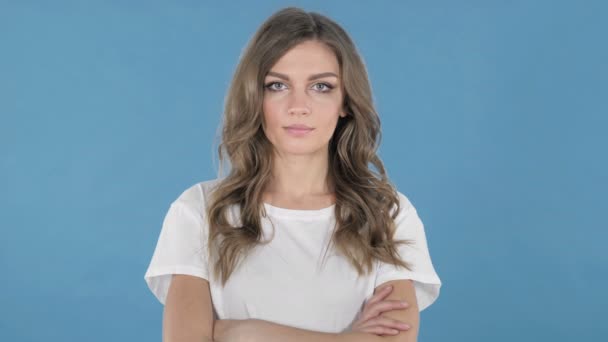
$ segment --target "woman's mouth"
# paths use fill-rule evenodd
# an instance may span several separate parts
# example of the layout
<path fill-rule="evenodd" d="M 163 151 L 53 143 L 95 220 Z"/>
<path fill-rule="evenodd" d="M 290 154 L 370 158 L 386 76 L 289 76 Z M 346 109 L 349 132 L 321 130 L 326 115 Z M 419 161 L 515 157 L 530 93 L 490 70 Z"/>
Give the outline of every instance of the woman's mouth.
<path fill-rule="evenodd" d="M 314 130 L 314 128 L 304 125 L 291 125 L 283 128 L 286 129 L 287 133 L 293 136 L 302 136 L 306 135 L 312 131 Z"/>

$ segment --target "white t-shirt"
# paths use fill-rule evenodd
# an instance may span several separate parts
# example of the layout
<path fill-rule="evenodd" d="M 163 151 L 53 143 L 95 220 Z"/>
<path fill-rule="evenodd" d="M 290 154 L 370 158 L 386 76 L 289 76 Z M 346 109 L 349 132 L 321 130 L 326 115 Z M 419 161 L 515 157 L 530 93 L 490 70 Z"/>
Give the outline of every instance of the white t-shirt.
<path fill-rule="evenodd" d="M 414 246 L 399 245 L 399 254 L 413 265 L 413 271 L 376 261 L 373 273 L 358 279 L 358 273 L 348 261 L 331 250 L 322 265 L 323 255 L 335 222 L 334 205 L 318 210 L 298 210 L 275 207 L 264 202 L 267 217 L 262 217 L 263 241 L 273 239 L 270 243 L 254 248 L 232 274 L 223 289 L 220 281 L 212 276 L 206 243 L 208 234 L 205 211 L 206 199 L 218 179 L 198 183 L 185 190 L 170 206 L 164 220 L 158 241 L 144 278 L 153 294 L 164 305 L 173 274 L 185 274 L 203 278 L 209 281 L 215 319 L 260 319 L 308 330 L 337 333 L 347 330 L 355 320 L 366 302 L 373 294 L 375 288 L 390 280 L 403 279 L 413 279 L 420 312 L 432 304 L 439 295 L 441 282 L 433 267 L 429 253 L 423 225 L 416 210 L 405 196 L 399 192 L 401 210 L 396 220 L 397 226 L 396 239 L 412 239 L 416 241 Z M 232 220 L 238 217 L 238 210 L 234 206 L 231 214 Z"/>

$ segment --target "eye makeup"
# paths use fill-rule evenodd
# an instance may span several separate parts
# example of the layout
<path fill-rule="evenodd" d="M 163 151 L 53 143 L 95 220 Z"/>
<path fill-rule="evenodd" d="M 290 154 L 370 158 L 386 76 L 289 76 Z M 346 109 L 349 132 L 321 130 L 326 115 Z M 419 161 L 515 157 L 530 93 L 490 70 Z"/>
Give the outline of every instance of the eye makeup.
<path fill-rule="evenodd" d="M 320 83 L 315 83 L 313 86 L 314 90 L 318 90 L 321 93 L 327 93 L 334 89 L 336 87 L 329 83 L 323 82 L 318 82 Z M 275 81 L 269 81 L 271 82 L 267 82 L 264 86 L 264 89 L 268 90 L 272 92 L 277 92 L 282 90 L 286 88 L 279 89 L 276 89 L 275 85 L 281 85 L 285 86 L 283 82 Z M 316 86 L 318 86 L 321 85 L 325 87 L 325 88 L 321 90 Z"/>

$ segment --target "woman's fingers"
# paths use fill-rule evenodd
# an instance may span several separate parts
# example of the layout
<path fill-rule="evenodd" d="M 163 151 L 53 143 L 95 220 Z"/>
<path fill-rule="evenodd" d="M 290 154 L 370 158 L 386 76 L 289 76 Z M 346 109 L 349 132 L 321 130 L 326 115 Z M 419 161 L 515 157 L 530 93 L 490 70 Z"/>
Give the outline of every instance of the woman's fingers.
<path fill-rule="evenodd" d="M 384 299 L 392 292 L 392 286 L 389 285 L 382 288 L 375 294 L 371 298 L 365 305 L 359 318 L 352 328 L 357 331 L 362 331 L 379 335 L 395 335 L 401 330 L 405 330 L 410 329 L 408 325 L 402 322 L 382 316 L 381 313 L 394 310 L 407 308 L 409 305 L 403 301 L 397 300 L 388 300 Z"/>
<path fill-rule="evenodd" d="M 356 331 L 361 331 L 378 335 L 395 335 L 399 333 L 399 331 L 405 331 L 411 328 L 409 325 L 400 321 L 390 318 L 382 317 L 378 317 L 370 320 L 355 328 Z"/>
<path fill-rule="evenodd" d="M 388 285 L 379 290 L 376 294 L 374 294 L 366 304 L 366 307 L 378 302 L 385 298 L 391 291 L 392 293 L 392 286 Z"/>
<path fill-rule="evenodd" d="M 358 329 L 365 329 L 372 328 L 377 326 L 389 329 L 403 330 L 407 330 L 411 327 L 408 324 L 391 318 L 382 316 L 378 316 L 367 321 L 360 325 Z"/>
<path fill-rule="evenodd" d="M 378 316 L 385 311 L 389 311 L 399 309 L 405 309 L 410 305 L 399 300 L 384 300 L 384 301 L 377 303 L 372 304 L 371 306 L 366 308 L 363 312 L 360 319 L 362 321 L 366 321 L 374 317 Z"/>
<path fill-rule="evenodd" d="M 390 335 L 394 335 L 398 334 L 399 331 L 395 329 L 378 326 L 373 326 L 375 327 L 367 328 L 359 331 L 381 336 Z"/>

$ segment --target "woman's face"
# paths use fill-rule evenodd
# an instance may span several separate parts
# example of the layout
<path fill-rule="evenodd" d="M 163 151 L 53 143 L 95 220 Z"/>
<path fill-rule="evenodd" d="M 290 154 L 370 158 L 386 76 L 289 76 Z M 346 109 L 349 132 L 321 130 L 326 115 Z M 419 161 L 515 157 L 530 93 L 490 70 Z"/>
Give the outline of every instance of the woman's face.
<path fill-rule="evenodd" d="M 322 153 L 327 153 L 328 144 L 334 132 L 339 116 L 345 116 L 342 110 L 343 99 L 339 65 L 336 57 L 332 50 L 323 43 L 315 41 L 306 41 L 292 48 L 276 62 L 265 77 L 263 106 L 264 120 L 264 131 L 267 137 L 280 155 L 300 155 Z"/>

